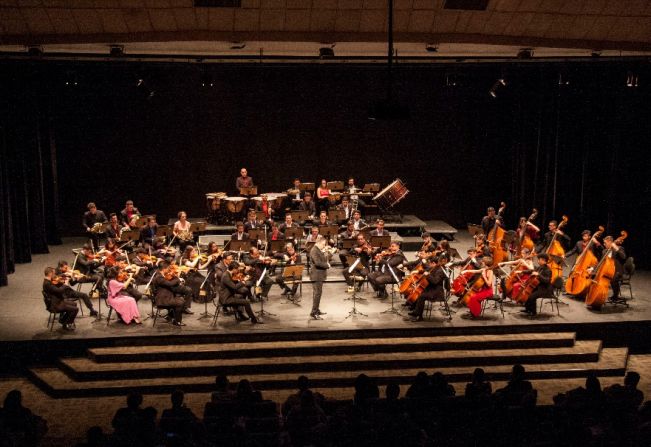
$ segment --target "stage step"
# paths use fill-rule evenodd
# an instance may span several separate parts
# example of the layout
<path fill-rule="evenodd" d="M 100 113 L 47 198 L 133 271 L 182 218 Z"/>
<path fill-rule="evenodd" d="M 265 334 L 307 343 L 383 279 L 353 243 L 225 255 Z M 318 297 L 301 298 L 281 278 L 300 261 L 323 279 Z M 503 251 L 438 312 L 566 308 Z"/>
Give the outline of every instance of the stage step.
<path fill-rule="evenodd" d="M 377 339 L 351 339 L 284 341 L 236 343 L 213 343 L 181 345 L 129 346 L 117 347 L 101 347 L 88 349 L 88 357 L 98 363 L 121 362 L 136 362 L 227 359 L 267 356 L 277 357 L 303 355 L 364 354 L 388 352 L 407 352 L 457 350 L 512 349 L 523 348 L 530 349 L 572 347 L 575 342 L 575 334 L 571 332 L 560 332 L 556 333 L 526 333 L 513 335 L 508 337 L 498 334 L 453 336 L 403 337 Z"/>
<path fill-rule="evenodd" d="M 462 366 L 427 368 L 423 367 L 398 369 L 367 369 L 362 367 L 343 371 L 334 371 L 330 370 L 316 371 L 299 369 L 290 373 L 249 373 L 241 375 L 234 373 L 228 373 L 231 382 L 235 383 L 244 378 L 249 379 L 255 388 L 263 390 L 293 389 L 298 375 L 307 373 L 314 388 L 348 387 L 352 386 L 356 377 L 362 373 L 378 378 L 378 385 L 384 385 L 390 382 L 409 384 L 420 370 L 425 370 L 429 373 L 439 371 L 446 375 L 451 383 L 468 382 L 475 367 L 481 366 L 485 369 L 490 380 L 507 380 L 513 363 L 506 360 L 501 364 L 487 365 L 479 357 L 474 361 Z M 187 392 L 208 392 L 214 389 L 214 375 L 197 375 L 185 377 L 128 378 L 120 379 L 112 377 L 107 380 L 76 381 L 59 368 L 33 368 L 28 371 L 32 379 L 52 397 L 71 397 L 123 395 L 131 391 L 151 394 L 158 393 L 167 393 L 179 388 Z M 576 378 L 583 377 L 592 371 L 601 376 L 620 376 L 624 374 L 627 364 L 628 352 L 627 348 L 603 348 L 597 360 L 584 362 L 524 363 L 528 379 Z"/>

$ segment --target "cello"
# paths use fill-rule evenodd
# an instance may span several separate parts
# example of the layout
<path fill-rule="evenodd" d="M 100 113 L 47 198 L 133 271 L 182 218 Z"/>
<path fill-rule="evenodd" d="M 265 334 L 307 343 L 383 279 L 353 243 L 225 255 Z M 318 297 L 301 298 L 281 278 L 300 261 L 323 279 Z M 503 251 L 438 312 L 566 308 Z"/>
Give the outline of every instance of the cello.
<path fill-rule="evenodd" d="M 467 291 L 468 285 L 472 281 L 476 274 L 472 273 L 465 273 L 465 271 L 470 269 L 470 265 L 472 261 L 471 257 L 466 264 L 462 267 L 458 277 L 454 279 L 451 285 L 450 290 L 452 294 L 460 298 L 462 298 Z"/>
<path fill-rule="evenodd" d="M 527 281 L 530 277 L 530 267 L 523 263 L 528 259 L 522 256 L 515 264 L 504 281 L 504 292 L 506 296 L 511 298 L 514 302 L 520 302 L 521 293 L 524 289 L 526 287 Z M 500 267 L 507 264 L 509 263 L 503 263 Z"/>
<path fill-rule="evenodd" d="M 565 254 L 565 251 L 562 245 L 557 239 L 558 231 L 569 221 L 568 217 L 564 215 L 561 222 L 558 225 L 550 243 L 545 252 L 549 255 L 550 259 L 549 262 L 549 266 L 552 272 L 551 284 L 553 284 L 558 277 L 562 277 L 562 260 Z"/>
<path fill-rule="evenodd" d="M 508 251 L 504 246 L 504 240 L 505 231 L 498 223 L 499 219 L 496 219 L 494 226 L 488 233 L 487 238 L 491 252 L 491 256 L 495 265 L 507 259 L 508 255 Z M 501 205 L 496 216 L 501 217 L 506 206 L 505 202 L 501 202 Z"/>
<path fill-rule="evenodd" d="M 585 303 L 595 309 L 600 309 L 606 301 L 610 284 L 616 273 L 615 261 L 611 256 L 613 250 L 610 248 L 604 252 L 601 259 L 593 271 L 594 275 L 587 293 Z M 613 244 L 621 245 L 628 235 L 627 231 L 621 231 L 620 236 Z"/>
<path fill-rule="evenodd" d="M 590 274 L 589 269 L 597 265 L 599 262 L 592 250 L 592 247 L 595 243 L 597 239 L 604 231 L 604 227 L 600 225 L 598 231 L 596 231 L 583 251 L 576 259 L 565 285 L 566 294 L 577 296 L 581 296 L 585 294 L 592 283 L 590 279 Z"/>
<path fill-rule="evenodd" d="M 421 262 L 412 273 L 401 282 L 399 290 L 400 294 L 405 296 L 406 301 L 411 304 L 415 303 L 418 298 L 427 286 L 427 275 L 425 275 L 425 269 Z"/>

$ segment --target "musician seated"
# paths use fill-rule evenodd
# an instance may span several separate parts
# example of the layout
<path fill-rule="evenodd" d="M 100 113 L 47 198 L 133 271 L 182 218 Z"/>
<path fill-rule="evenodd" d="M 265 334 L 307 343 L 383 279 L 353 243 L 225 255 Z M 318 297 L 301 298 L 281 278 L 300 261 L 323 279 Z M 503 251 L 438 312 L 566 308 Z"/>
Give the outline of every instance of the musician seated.
<path fill-rule="evenodd" d="M 256 219 L 256 211 L 254 210 L 250 210 L 247 214 L 247 219 L 245 223 L 244 224 L 244 231 L 248 233 L 250 229 L 258 229 L 263 227 L 263 222 Z"/>
<path fill-rule="evenodd" d="M 114 266 L 117 261 L 124 260 L 126 259 L 126 253 L 121 249 L 119 247 L 115 239 L 109 238 L 104 245 L 105 246 L 96 253 L 104 260 L 104 264 L 106 267 L 110 267 Z"/>
<path fill-rule="evenodd" d="M 504 221 L 502 215 L 496 214 L 495 207 L 487 207 L 487 215 L 482 218 L 481 225 L 483 231 L 486 236 L 492 230 L 496 224 L 500 226 L 504 227 Z"/>
<path fill-rule="evenodd" d="M 467 256 L 465 259 L 458 261 L 452 262 L 451 266 L 453 267 L 466 266 L 470 269 L 480 269 L 480 262 L 476 248 L 472 247 L 467 250 Z"/>
<path fill-rule="evenodd" d="M 193 301 L 202 303 L 206 301 L 207 294 L 202 296 L 201 292 L 203 287 L 205 286 L 206 277 L 199 272 L 199 270 L 203 270 L 207 268 L 209 262 L 202 263 L 201 257 L 194 246 L 188 246 L 183 253 L 181 259 L 181 265 L 188 269 L 183 275 L 187 287 L 189 287 L 192 291 Z"/>
<path fill-rule="evenodd" d="M 247 241 L 251 238 L 249 236 L 245 231 L 245 227 L 243 223 L 241 222 L 237 222 L 236 225 L 236 232 L 231 234 L 231 240 L 242 241 Z"/>
<path fill-rule="evenodd" d="M 376 224 L 376 229 L 375 229 L 370 232 L 370 236 L 389 236 L 389 232 L 383 228 L 385 224 L 383 219 L 377 219 Z"/>
<path fill-rule="evenodd" d="M 360 230 L 365 228 L 368 226 L 366 222 L 366 221 L 361 218 L 361 213 L 359 210 L 355 210 L 353 214 L 353 221 L 354 229 L 359 231 Z"/>
<path fill-rule="evenodd" d="M 154 247 L 154 241 L 157 237 L 158 225 L 154 216 L 149 216 L 146 223 L 141 230 L 141 241 L 145 248 Z"/>
<path fill-rule="evenodd" d="M 59 321 L 65 330 L 75 330 L 75 319 L 79 310 L 76 302 L 71 298 L 67 298 L 65 293 L 66 287 L 64 283 L 55 278 L 55 269 L 51 267 L 47 267 L 44 271 L 44 277 L 42 289 L 44 293 L 44 297 L 47 310 L 51 312 L 60 312 Z"/>
<path fill-rule="evenodd" d="M 300 203 L 302 202 L 305 192 L 300 189 L 301 183 L 299 179 L 294 179 L 292 187 L 287 190 L 287 193 L 292 203 L 291 206 L 292 209 L 298 209 Z"/>
<path fill-rule="evenodd" d="M 270 258 L 263 257 L 259 249 L 252 247 L 244 260 L 244 264 L 249 267 L 252 274 L 251 280 L 246 282 L 246 285 L 251 289 L 256 286 L 260 285 L 261 291 L 257 295 L 259 299 L 266 299 L 270 289 L 274 282 L 269 275 L 271 265 L 277 263 Z"/>
<path fill-rule="evenodd" d="M 509 298 L 518 301 L 518 298 L 527 280 L 530 276 L 529 272 L 534 271 L 534 265 L 529 248 L 523 247 L 521 250 L 519 258 L 513 261 L 500 262 L 499 267 L 510 267 L 511 269 L 508 276 L 500 278 L 500 283 L 502 291 L 502 298 L 504 299 Z M 512 278 L 510 290 L 507 291 L 507 280 L 512 274 Z"/>
<path fill-rule="evenodd" d="M 267 221 L 271 220 L 276 213 L 276 209 L 275 211 L 272 203 L 268 201 L 268 197 L 265 193 L 261 195 L 261 200 L 255 204 L 255 211 L 263 212 Z"/>
<path fill-rule="evenodd" d="M 427 285 L 416 301 L 414 310 L 409 313 L 412 322 L 423 321 L 423 316 L 425 301 L 441 301 L 445 300 L 445 284 L 449 280 L 443 269 L 449 259 L 444 253 L 441 256 L 429 258 L 424 274 L 427 278 Z"/>
<path fill-rule="evenodd" d="M 134 223 L 134 216 L 136 217 L 135 220 L 136 221 L 140 218 L 141 214 L 138 208 L 134 207 L 133 201 L 127 200 L 125 204 L 125 208 L 120 212 L 120 216 L 121 224 L 128 227 L 133 228 L 132 224 Z"/>
<path fill-rule="evenodd" d="M 485 235 L 480 233 L 474 236 L 475 240 L 475 246 L 477 250 L 477 255 L 480 259 L 484 257 L 491 257 L 491 252 L 489 244 L 486 241 Z"/>
<path fill-rule="evenodd" d="M 191 230 L 191 223 L 187 219 L 187 214 L 185 211 L 181 211 L 177 214 L 178 220 L 174 224 L 173 229 L 173 233 L 178 244 L 180 250 L 185 250 L 185 247 L 194 243 L 193 238 L 193 233 L 189 230 Z"/>
<path fill-rule="evenodd" d="M 71 286 L 82 283 L 90 283 L 94 284 L 98 279 L 84 275 L 79 271 L 73 272 L 66 260 L 60 260 L 54 275 L 64 280 L 62 282 L 65 298 L 75 300 L 79 300 L 83 301 L 85 305 L 90 312 L 90 316 L 97 316 L 98 312 L 95 310 L 88 294 L 76 291 Z"/>
<path fill-rule="evenodd" d="M 339 251 L 339 257 L 342 264 L 344 268 L 348 267 L 347 257 L 352 255 L 351 251 L 343 248 L 343 240 L 348 239 L 353 239 L 357 236 L 357 232 L 354 228 L 354 222 L 352 221 L 348 221 L 346 229 L 343 232 L 339 233 L 339 240 L 340 244 Z"/>
<path fill-rule="evenodd" d="M 332 193 L 330 189 L 328 189 L 326 180 L 322 179 L 320 184 L 316 191 L 316 198 L 317 206 L 320 211 L 326 210 L 327 211 L 329 207 L 329 197 Z"/>
<path fill-rule="evenodd" d="M 155 263 L 162 260 L 149 255 L 145 249 L 140 247 L 135 250 L 136 255 L 133 260 L 133 264 L 139 268 L 138 274 L 135 275 L 136 284 L 141 285 L 149 283 L 150 279 L 157 268 Z"/>
<path fill-rule="evenodd" d="M 312 243 L 316 242 L 317 239 L 319 235 L 319 228 L 316 226 L 314 226 L 310 228 L 310 233 L 305 240 L 307 243 L 312 242 Z"/>
<path fill-rule="evenodd" d="M 356 245 L 350 252 L 352 255 L 360 260 L 354 272 L 349 272 L 350 268 L 343 269 L 343 275 L 348 285 L 353 287 L 354 283 L 354 276 L 360 276 L 364 278 L 368 277 L 371 257 L 373 254 L 373 249 L 361 233 L 356 236 Z M 359 289 L 360 284 L 357 284 L 357 288 Z"/>
<path fill-rule="evenodd" d="M 105 231 L 98 231 L 99 224 L 105 224 L 108 220 L 104 212 L 97 209 L 96 204 L 92 202 L 87 204 L 87 212 L 83 215 L 82 224 L 86 231 L 88 236 L 92 241 L 95 249 L 99 248 L 99 242 Z"/>
<path fill-rule="evenodd" d="M 235 261 L 231 261 L 228 265 L 226 270 L 221 277 L 221 286 L 219 296 L 219 302 L 221 306 L 228 306 L 236 308 L 243 307 L 248 317 L 245 317 L 238 308 L 237 314 L 238 320 L 243 320 L 250 319 L 252 324 L 264 323 L 261 320 L 257 319 L 246 296 L 250 294 L 249 289 L 243 282 L 234 278 L 236 272 L 240 267 L 239 263 Z"/>
<path fill-rule="evenodd" d="M 363 207 L 367 204 L 361 199 L 357 193 L 361 192 L 362 190 L 361 188 L 357 187 L 355 183 L 355 179 L 351 177 L 348 179 L 345 191 L 350 197 L 351 202 L 357 201 L 358 207 Z"/>
<path fill-rule="evenodd" d="M 537 256 L 538 267 L 530 275 L 538 278 L 538 284 L 525 302 L 525 309 L 521 311 L 535 317 L 537 311 L 537 299 L 545 297 L 553 297 L 553 287 L 551 283 L 552 271 L 548 265 L 549 257 L 546 253 L 542 253 Z"/>
<path fill-rule="evenodd" d="M 316 206 L 314 202 L 312 201 L 312 197 L 311 193 L 307 192 L 306 191 L 303 201 L 300 203 L 299 208 L 300 211 L 308 211 L 309 218 L 313 218 L 316 214 Z"/>
<path fill-rule="evenodd" d="M 345 220 L 346 222 L 350 220 L 352 218 L 353 214 L 353 208 L 351 204 L 348 196 L 343 196 L 341 204 L 337 205 L 336 209 L 339 210 L 343 210 L 345 213 Z"/>
<path fill-rule="evenodd" d="M 380 298 L 386 298 L 387 294 L 385 284 L 396 284 L 396 277 L 399 282 L 405 274 L 398 267 L 406 262 L 406 258 L 401 250 L 398 242 L 391 242 L 388 250 L 377 255 L 376 260 L 378 267 L 377 271 L 371 272 L 368 275 L 369 282 Z"/>
<path fill-rule="evenodd" d="M 478 274 L 476 281 L 474 281 L 470 289 L 464 297 L 472 318 L 476 318 L 480 316 L 481 312 L 481 302 L 493 296 L 493 285 L 495 277 L 492 267 L 493 265 L 493 258 L 486 256 L 481 259 L 481 265 L 480 269 L 474 270 L 466 270 L 465 273 L 470 274 Z"/>
<path fill-rule="evenodd" d="M 285 239 L 285 235 L 281 232 L 279 227 L 275 222 L 271 222 L 271 227 L 268 236 L 268 240 L 272 241 L 277 240 L 281 240 Z"/>
<path fill-rule="evenodd" d="M 280 225 L 278 230 L 284 234 L 288 228 L 298 228 L 299 226 L 295 221 L 294 223 L 293 218 L 291 214 L 287 214 L 285 217 L 285 222 Z"/>
<path fill-rule="evenodd" d="M 328 226 L 330 225 L 330 221 L 328 220 L 327 213 L 326 211 L 321 211 L 319 215 L 318 220 L 313 224 L 318 227 L 324 226 Z"/>
<path fill-rule="evenodd" d="M 107 238 L 112 239 L 119 239 L 120 237 L 122 228 L 125 228 L 118 221 L 117 214 L 111 212 L 109 219 L 109 225 L 106 229 L 106 234 Z"/>
<path fill-rule="evenodd" d="M 288 266 L 302 264 L 301 255 L 296 250 L 292 243 L 287 243 L 283 252 L 277 253 L 274 257 L 279 260 L 279 265 L 283 267 Z M 299 282 L 302 278 L 298 278 L 294 281 L 291 289 L 287 286 L 282 274 L 276 276 L 276 282 L 283 290 L 282 295 L 287 295 L 293 298 L 294 297 L 299 286 Z"/>
<path fill-rule="evenodd" d="M 87 244 L 83 246 L 77 258 L 75 265 L 76 269 L 78 270 L 84 275 L 90 278 L 94 283 L 89 293 L 91 296 L 94 290 L 99 290 L 100 296 L 105 297 L 107 296 L 107 292 L 103 284 L 104 277 L 102 264 L 100 260 L 100 256 L 95 254 L 93 251 L 92 246 Z"/>
<path fill-rule="evenodd" d="M 182 321 L 184 310 L 189 300 L 191 303 L 192 291 L 188 288 L 184 288 L 179 277 L 172 272 L 171 264 L 166 261 L 159 263 L 159 272 L 152 281 L 153 289 L 155 293 L 154 301 L 157 306 L 161 306 L 169 308 L 168 318 L 172 318 L 172 324 L 176 326 L 186 326 Z"/>

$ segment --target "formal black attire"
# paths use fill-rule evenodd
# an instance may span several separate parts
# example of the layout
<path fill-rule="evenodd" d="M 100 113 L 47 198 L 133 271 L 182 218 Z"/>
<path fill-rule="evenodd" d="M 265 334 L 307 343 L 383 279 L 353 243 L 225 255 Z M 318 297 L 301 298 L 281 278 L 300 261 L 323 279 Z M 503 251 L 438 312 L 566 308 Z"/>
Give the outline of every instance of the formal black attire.
<path fill-rule="evenodd" d="M 254 321 L 256 320 L 255 314 L 253 312 L 251 306 L 250 301 L 245 298 L 249 293 L 247 286 L 243 283 L 239 281 L 237 282 L 233 281 L 231 271 L 225 270 L 221 276 L 221 286 L 219 296 L 219 302 L 222 306 L 239 307 L 244 307 L 247 316 Z"/>
<path fill-rule="evenodd" d="M 186 306 L 192 300 L 192 293 L 190 289 L 186 287 L 184 288 L 188 290 L 183 290 L 184 286 L 182 286 L 179 278 L 175 277 L 168 281 L 161 273 L 157 273 L 152 281 L 152 285 L 154 289 L 155 297 L 155 305 L 160 306 L 171 307 L 175 322 L 182 322 L 183 311 Z"/>
<path fill-rule="evenodd" d="M 613 295 L 610 300 L 615 300 L 619 299 L 620 291 L 620 282 L 622 278 L 624 271 L 623 263 L 626 261 L 626 255 L 624 249 L 620 245 L 619 250 L 615 251 L 613 250 L 610 255 L 613 259 L 615 267 L 615 274 L 612 279 L 610 284 L 613 291 Z"/>
<path fill-rule="evenodd" d="M 283 267 L 288 266 L 301 264 L 301 256 L 297 251 L 295 254 L 296 259 L 294 262 L 291 258 L 291 255 L 286 251 L 277 253 L 274 257 L 279 260 L 279 264 Z M 291 290 L 286 284 L 282 274 L 276 276 L 276 282 L 285 292 L 289 292 L 292 296 L 295 294 L 299 286 L 299 282 L 294 280 Z M 298 280 L 301 278 L 296 278 Z"/>
<path fill-rule="evenodd" d="M 299 208 L 297 208 L 301 211 L 308 211 L 310 217 L 316 215 L 316 206 L 314 201 L 306 202 L 304 201 L 299 204 Z"/>
<path fill-rule="evenodd" d="M 415 309 L 414 313 L 417 318 L 421 318 L 424 310 L 425 301 L 443 301 L 445 298 L 445 285 L 448 280 L 447 276 L 443 270 L 443 267 L 439 265 L 434 265 L 433 267 L 429 267 L 425 270 L 429 273 L 427 276 L 427 286 L 416 301 Z"/>
<path fill-rule="evenodd" d="M 349 203 L 348 207 L 344 207 L 342 203 L 335 208 L 338 210 L 343 210 L 345 213 L 345 220 L 346 222 L 352 219 L 353 213 L 353 208 L 351 204 Z"/>
<path fill-rule="evenodd" d="M 348 267 L 347 256 L 353 255 L 349 249 L 343 249 L 343 239 L 352 239 L 356 237 L 358 231 L 349 232 L 347 228 L 346 230 L 340 233 L 338 237 L 339 245 L 339 258 L 344 268 Z"/>
<path fill-rule="evenodd" d="M 327 277 L 327 272 L 329 265 L 325 254 L 315 245 L 311 249 L 308 255 L 313 268 L 310 270 L 310 278 L 313 282 L 313 302 L 310 316 L 314 316 L 320 314 L 320 303 L 322 292 L 323 283 Z"/>
<path fill-rule="evenodd" d="M 79 310 L 75 300 L 66 296 L 66 286 L 62 284 L 55 285 L 50 280 L 46 279 L 43 282 L 43 290 L 46 295 L 46 306 L 49 311 L 61 313 L 59 320 L 61 324 L 73 324 Z"/>
<path fill-rule="evenodd" d="M 255 286 L 266 268 L 267 271 L 260 284 L 262 290 L 259 297 L 265 299 L 268 295 L 270 289 L 274 282 L 269 275 L 271 271 L 270 265 L 265 263 L 259 259 L 255 259 L 247 255 L 244 260 L 244 264 L 253 268 L 252 280 L 247 282 L 247 286 L 251 288 Z"/>
<path fill-rule="evenodd" d="M 231 234 L 231 240 L 235 240 L 236 241 L 240 240 L 242 241 L 246 241 L 250 240 L 249 234 L 245 232 L 241 233 L 235 232 Z"/>
<path fill-rule="evenodd" d="M 109 222 L 104 212 L 100 210 L 96 210 L 95 214 L 90 212 L 91 211 L 86 211 L 83 216 L 82 225 L 85 229 L 95 248 L 95 249 L 99 249 L 99 242 L 104 233 L 96 233 L 89 231 L 96 223 L 104 223 Z"/>
<path fill-rule="evenodd" d="M 107 238 L 115 239 L 119 239 L 120 237 L 121 229 L 124 227 L 118 223 L 114 228 L 112 225 L 107 226 L 106 233 L 105 233 Z"/>
<path fill-rule="evenodd" d="M 504 220 L 502 216 L 496 215 L 493 218 L 487 215 L 482 218 L 481 225 L 483 232 L 487 237 L 489 233 L 494 227 L 496 222 L 499 221 L 501 226 L 504 227 Z"/>
<path fill-rule="evenodd" d="M 403 271 L 396 268 L 400 265 L 406 263 L 406 259 L 402 251 L 398 250 L 397 252 L 386 257 L 385 257 L 379 262 L 377 271 L 371 272 L 368 275 L 369 282 L 373 288 L 374 291 L 381 293 L 381 296 L 386 296 L 385 284 L 392 284 L 396 282 L 394 277 L 389 270 L 390 267 L 398 279 L 401 280 L 404 275 Z"/>
<path fill-rule="evenodd" d="M 94 310 L 93 305 L 88 294 L 81 292 L 79 292 L 72 288 L 71 286 L 81 283 L 85 283 L 92 282 L 92 279 L 87 277 L 83 277 L 76 280 L 71 278 L 69 281 L 70 286 L 63 284 L 64 294 L 66 298 L 74 300 L 79 300 L 83 301 L 86 307 L 94 314 Z M 61 270 L 58 267 L 55 271 L 56 276 L 64 276 Z"/>
<path fill-rule="evenodd" d="M 351 274 L 348 267 L 343 270 L 343 275 L 347 282 L 349 286 L 352 286 L 354 282 L 352 278 L 353 275 L 367 277 L 370 271 L 369 269 L 370 265 L 370 256 L 367 252 L 363 250 L 358 253 L 355 248 L 362 248 L 358 245 L 350 250 L 350 254 L 356 257 L 362 259 L 356 268 Z"/>
<path fill-rule="evenodd" d="M 146 225 L 142 228 L 140 234 L 142 243 L 147 244 L 153 247 L 155 245 L 154 242 L 156 238 L 156 234 L 158 229 L 158 225 L 156 224 L 152 227 Z"/>
<path fill-rule="evenodd" d="M 552 297 L 554 293 L 552 283 L 551 285 L 552 272 L 549 266 L 546 264 L 537 267 L 535 270 L 538 274 L 539 285 L 533 291 L 525 303 L 525 309 L 534 315 L 537 313 L 537 299 L 545 297 Z"/>
<path fill-rule="evenodd" d="M 581 240 L 577 241 L 574 247 L 570 250 L 565 253 L 565 257 L 568 258 L 575 254 L 579 257 L 581 255 L 590 242 L 590 240 L 586 241 Z M 599 246 L 593 243 L 590 249 L 595 256 L 595 257 L 599 258 Z"/>
<path fill-rule="evenodd" d="M 130 222 L 132 216 L 135 215 L 142 216 L 142 215 L 139 210 L 135 207 L 133 207 L 130 215 L 125 207 L 120 213 L 120 219 L 123 226 L 128 226 Z"/>
<path fill-rule="evenodd" d="M 536 252 L 538 253 L 542 253 L 546 252 L 550 245 L 554 236 L 554 232 L 549 231 L 545 233 L 543 238 L 538 246 L 537 245 Z M 556 238 L 561 244 L 565 249 L 570 242 L 570 237 L 564 233 L 559 235 Z"/>
<path fill-rule="evenodd" d="M 104 287 L 103 280 L 104 280 L 103 267 L 96 259 L 89 260 L 83 252 L 78 255 L 75 265 L 76 269 L 86 277 L 79 282 L 92 282 L 91 294 L 94 289 L 98 289 L 103 296 L 107 296 L 106 288 Z"/>

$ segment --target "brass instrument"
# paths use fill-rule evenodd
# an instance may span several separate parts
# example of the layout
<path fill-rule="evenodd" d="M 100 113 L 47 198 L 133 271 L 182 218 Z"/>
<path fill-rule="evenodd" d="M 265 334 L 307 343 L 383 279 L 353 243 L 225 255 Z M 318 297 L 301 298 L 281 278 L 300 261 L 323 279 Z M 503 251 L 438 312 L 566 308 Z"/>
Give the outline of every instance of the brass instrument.
<path fill-rule="evenodd" d="M 193 240 L 193 234 L 191 231 L 187 230 L 183 230 L 179 232 L 177 236 L 178 240 L 186 242 L 189 241 Z"/>
<path fill-rule="evenodd" d="M 97 222 L 91 227 L 90 232 L 93 233 L 99 234 L 104 232 L 104 224 L 100 222 Z"/>

